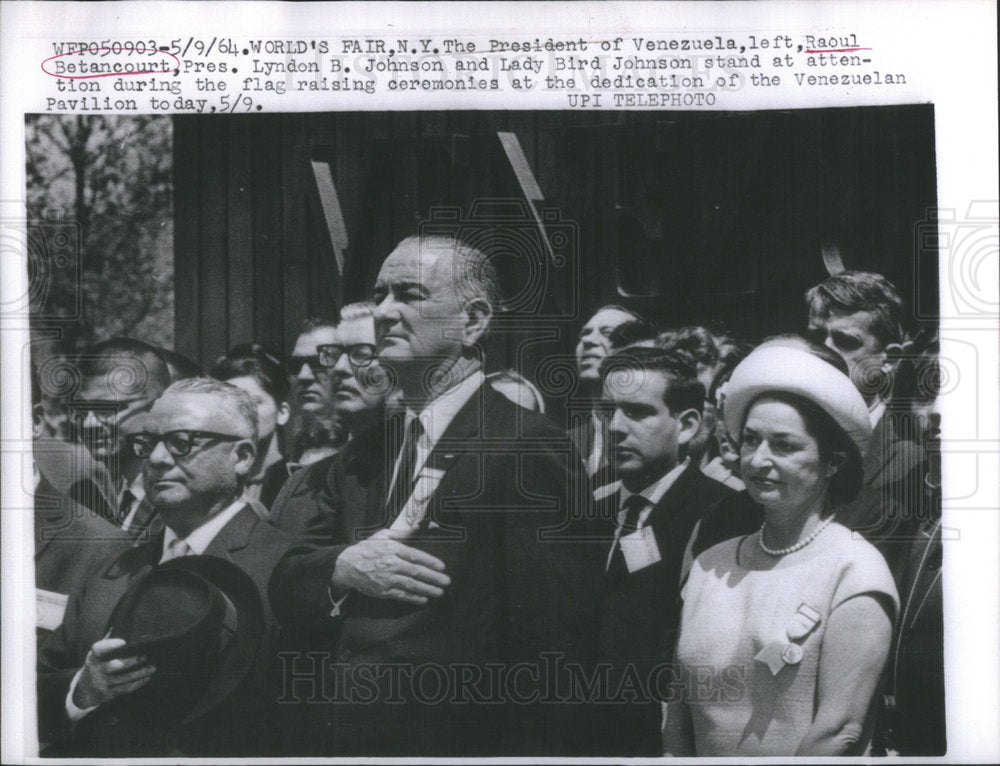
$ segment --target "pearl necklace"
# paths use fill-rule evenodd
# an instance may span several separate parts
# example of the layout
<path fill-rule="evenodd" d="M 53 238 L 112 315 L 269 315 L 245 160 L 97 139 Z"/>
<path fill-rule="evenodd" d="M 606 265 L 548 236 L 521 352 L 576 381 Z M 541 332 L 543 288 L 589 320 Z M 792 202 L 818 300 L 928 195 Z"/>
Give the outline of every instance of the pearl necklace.
<path fill-rule="evenodd" d="M 798 551 L 806 546 L 819 536 L 833 521 L 833 516 L 831 516 L 817 525 L 816 529 L 807 537 L 794 545 L 779 549 L 771 549 L 766 546 L 763 540 L 764 531 L 766 526 L 766 519 L 763 523 L 757 535 L 760 548 L 767 554 L 773 557 L 777 557 Z"/>

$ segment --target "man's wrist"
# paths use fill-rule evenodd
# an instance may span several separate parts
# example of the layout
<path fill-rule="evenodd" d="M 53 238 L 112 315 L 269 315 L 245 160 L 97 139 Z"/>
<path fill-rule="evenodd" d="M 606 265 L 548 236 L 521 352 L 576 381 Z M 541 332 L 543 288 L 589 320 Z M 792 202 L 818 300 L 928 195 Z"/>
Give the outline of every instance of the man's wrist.
<path fill-rule="evenodd" d="M 86 704 L 90 700 L 83 699 L 79 693 L 78 695 L 79 685 L 84 670 L 82 667 L 76 674 L 72 680 L 67 694 L 65 708 L 70 721 L 75 723 L 94 710 L 99 706 L 99 703 L 91 705 Z"/>

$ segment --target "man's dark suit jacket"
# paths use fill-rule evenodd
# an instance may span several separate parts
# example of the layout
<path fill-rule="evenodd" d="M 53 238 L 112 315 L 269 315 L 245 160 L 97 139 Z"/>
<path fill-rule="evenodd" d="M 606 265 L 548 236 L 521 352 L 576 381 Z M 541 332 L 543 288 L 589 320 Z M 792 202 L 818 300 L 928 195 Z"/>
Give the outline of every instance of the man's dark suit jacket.
<path fill-rule="evenodd" d="M 294 537 L 299 537 L 304 533 L 309 522 L 319 509 L 319 498 L 327 484 L 327 476 L 339 452 L 297 470 L 285 481 L 273 503 L 269 507 L 268 522 Z"/>
<path fill-rule="evenodd" d="M 132 544 L 131 539 L 122 531 L 102 518 L 58 492 L 43 475 L 35 491 L 35 588 L 66 596 L 78 589 L 100 568 Z M 39 642 L 44 640 L 53 630 L 38 626 L 36 632 Z"/>
<path fill-rule="evenodd" d="M 586 465 L 595 443 L 595 433 L 591 411 L 584 413 L 574 413 L 567 434 Z M 616 481 L 619 477 L 616 469 L 611 460 L 611 446 L 606 439 L 602 447 L 602 452 L 597 471 L 590 478 L 590 486 L 594 489 L 608 485 Z"/>
<path fill-rule="evenodd" d="M 661 558 L 659 562 L 631 573 L 613 568 L 604 574 L 601 605 L 600 661 L 613 663 L 612 688 L 627 674 L 637 677 L 651 696 L 657 689 L 645 686 L 655 665 L 670 661 L 680 616 L 679 599 L 679 582 L 684 554 L 695 525 L 712 505 L 733 494 L 732 489 L 705 476 L 696 465 L 691 464 L 677 478 L 650 513 L 644 525 L 652 530 Z M 660 702 L 654 700 L 646 703 L 608 704 L 600 716 L 599 750 L 593 755 L 638 756 L 656 757 L 662 754 Z M 602 570 L 610 552 L 620 500 L 620 492 L 616 492 L 601 501 L 607 505 L 597 515 L 608 523 Z M 669 680 L 669 674 L 663 674 L 664 686 Z"/>
<path fill-rule="evenodd" d="M 268 606 L 266 586 L 271 571 L 291 542 L 284 534 L 262 521 L 255 511 L 246 506 L 223 527 L 204 553 L 231 561 L 248 574 L 257 586 L 264 603 L 267 635 L 258 660 L 244 684 L 222 705 L 186 727 L 165 731 L 147 725 L 132 707 L 129 694 L 107 703 L 83 718 L 71 731 L 64 703 L 73 675 L 82 667 L 90 647 L 107 633 L 110 614 L 131 583 L 157 564 L 162 555 L 163 533 L 123 552 L 70 598 L 63 624 L 43 644 L 39 658 L 39 716 L 40 740 L 55 743 L 52 755 L 89 757 L 196 756 L 214 757 L 274 754 L 272 718 L 278 696 L 275 651 L 278 627 Z"/>
<path fill-rule="evenodd" d="M 902 578 L 900 619 L 895 631 L 893 644 L 885 674 L 886 690 L 876 729 L 876 741 L 904 756 L 925 756 L 944 755 L 946 750 L 943 633 L 942 539 L 941 520 L 924 523 L 909 550 Z"/>
<path fill-rule="evenodd" d="M 331 704 L 326 752 L 331 755 L 552 755 L 582 752 L 585 747 L 586 705 L 532 698 L 545 682 L 530 677 L 545 670 L 544 652 L 559 653 L 563 661 L 589 664 L 596 654 L 599 547 L 595 533 L 588 541 L 569 539 L 580 531 L 572 518 L 586 516 L 590 495 L 580 459 L 563 432 L 545 418 L 515 405 L 487 386 L 482 386 L 456 415 L 427 460 L 443 473 L 420 529 L 404 542 L 441 559 L 451 580 L 442 597 L 421 606 L 348 594 L 334 660 L 340 670 L 338 692 Z M 314 630 L 316 649 L 331 648 L 335 642 L 328 589 L 336 560 L 345 547 L 392 523 L 385 506 L 387 476 L 391 476 L 396 451 L 386 452 L 379 437 L 353 439 L 332 475 L 321 511 L 304 539 L 277 567 L 271 583 L 272 601 L 283 624 Z M 440 700 L 438 680 L 445 682 L 445 698 Z"/>
<path fill-rule="evenodd" d="M 880 550 L 894 575 L 898 588 L 902 587 L 902 573 L 910 545 L 917 536 L 920 525 L 930 517 L 930 509 L 926 499 L 924 481 L 928 468 L 917 419 L 910 412 L 896 410 L 890 404 L 873 430 L 871 446 L 863 462 L 865 480 L 860 493 L 852 502 L 837 509 L 838 521 L 853 530 L 858 531 Z"/>

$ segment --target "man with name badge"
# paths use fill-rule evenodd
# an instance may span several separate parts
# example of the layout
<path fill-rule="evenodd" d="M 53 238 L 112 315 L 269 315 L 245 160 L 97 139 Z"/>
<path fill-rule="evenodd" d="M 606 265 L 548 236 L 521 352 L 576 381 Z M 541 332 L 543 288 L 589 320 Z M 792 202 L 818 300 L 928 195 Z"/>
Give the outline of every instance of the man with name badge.
<path fill-rule="evenodd" d="M 629 347 L 606 358 L 601 367 L 612 454 L 621 482 L 620 488 L 603 499 L 597 518 L 607 520 L 610 544 L 605 550 L 601 608 L 600 661 L 613 664 L 608 687 L 609 704 L 599 717 L 601 755 L 658 757 L 661 750 L 659 695 L 669 686 L 667 667 L 679 618 L 679 581 L 685 547 L 695 525 L 709 507 L 733 491 L 704 475 L 685 452 L 699 429 L 705 392 L 693 369 L 676 356 L 657 348 Z"/>

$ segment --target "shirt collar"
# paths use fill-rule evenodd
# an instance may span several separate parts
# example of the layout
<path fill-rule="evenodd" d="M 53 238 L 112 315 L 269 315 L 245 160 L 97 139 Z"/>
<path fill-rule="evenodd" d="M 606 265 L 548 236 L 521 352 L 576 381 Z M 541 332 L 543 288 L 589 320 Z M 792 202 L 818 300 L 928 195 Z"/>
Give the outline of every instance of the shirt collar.
<path fill-rule="evenodd" d="M 132 482 L 130 485 L 123 487 L 119 495 L 120 498 L 124 498 L 126 492 L 131 494 L 134 497 L 136 505 L 143 500 L 145 496 L 145 490 L 142 473 L 140 472 Z"/>
<path fill-rule="evenodd" d="M 870 421 L 873 428 L 878 424 L 886 409 L 886 402 L 879 396 L 868 408 Z"/>
<path fill-rule="evenodd" d="M 423 431 L 423 440 L 428 447 L 434 445 L 443 435 L 459 411 L 485 382 L 485 376 L 480 368 L 429 403 L 417 414 L 408 409 L 405 418 L 407 427 L 414 418 L 419 417 Z"/>
<path fill-rule="evenodd" d="M 183 539 L 191 549 L 192 554 L 202 555 L 219 533 L 246 504 L 242 498 L 211 517 Z M 163 543 L 163 554 L 167 551 L 174 540 L 180 539 L 178 535 L 170 528 L 166 526 Z"/>
<path fill-rule="evenodd" d="M 655 482 L 649 485 L 639 492 L 631 492 L 622 484 L 619 500 L 619 508 L 624 508 L 628 498 L 634 495 L 641 495 L 647 500 L 649 504 L 655 506 L 660 501 L 676 480 L 688 466 L 690 458 L 687 458 Z"/>

